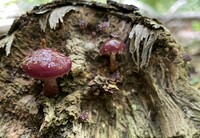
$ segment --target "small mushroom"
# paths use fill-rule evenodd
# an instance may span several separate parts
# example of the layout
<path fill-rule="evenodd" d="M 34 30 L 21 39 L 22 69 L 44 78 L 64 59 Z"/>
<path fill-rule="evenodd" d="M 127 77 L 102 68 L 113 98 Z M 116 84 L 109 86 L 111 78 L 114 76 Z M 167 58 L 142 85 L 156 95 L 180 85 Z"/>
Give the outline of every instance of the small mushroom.
<path fill-rule="evenodd" d="M 28 75 L 37 79 L 40 79 L 44 81 L 43 91 L 46 96 L 55 96 L 59 93 L 59 89 L 57 83 L 56 78 L 61 77 L 62 77 L 69 72 L 72 66 L 72 63 L 70 59 L 63 54 L 56 51 L 56 50 L 48 48 L 41 48 L 43 49 L 39 49 L 31 53 L 25 57 L 22 63 L 22 68 Z"/>
<path fill-rule="evenodd" d="M 113 38 L 114 39 L 109 39 L 103 43 L 101 47 L 100 46 L 100 51 L 102 55 L 110 55 L 110 65 L 109 67 L 111 72 L 114 72 L 116 69 L 116 54 L 120 54 L 124 52 L 126 46 L 125 45 L 122 41 L 118 40 Z"/>
<path fill-rule="evenodd" d="M 193 60 L 192 59 L 192 57 L 188 54 L 184 54 L 183 56 L 183 60 L 186 62 Z"/>
<path fill-rule="evenodd" d="M 84 111 L 80 113 L 79 117 L 79 121 L 82 122 L 86 122 L 89 118 L 89 113 L 86 111 Z"/>
<path fill-rule="evenodd" d="M 79 28 L 82 30 L 86 29 L 88 25 L 88 22 L 83 20 L 80 20 L 79 23 Z"/>
<path fill-rule="evenodd" d="M 108 32 L 108 27 L 110 26 L 109 22 L 103 22 L 98 25 L 99 31 L 101 31 L 103 33 L 107 34 Z"/>

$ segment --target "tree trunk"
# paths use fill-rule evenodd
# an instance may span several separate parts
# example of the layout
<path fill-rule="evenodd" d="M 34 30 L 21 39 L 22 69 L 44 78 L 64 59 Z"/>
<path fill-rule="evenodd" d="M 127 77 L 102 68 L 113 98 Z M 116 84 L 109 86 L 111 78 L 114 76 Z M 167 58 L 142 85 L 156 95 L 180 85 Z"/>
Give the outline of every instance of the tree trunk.
<path fill-rule="evenodd" d="M 111 138 L 160 137 L 164 138 L 173 137 L 200 137 L 200 92 L 196 89 L 190 86 L 187 81 L 187 63 L 183 58 L 183 50 L 179 43 L 174 40 L 169 31 L 160 24 L 157 20 L 142 16 L 136 7 L 120 4 L 110 1 L 106 4 L 102 4 L 91 2 L 63 0 L 59 0 L 35 8 L 15 21 L 7 35 L 1 37 L 0 42 L 0 89 L 1 93 L 0 98 L 0 137 L 40 137 L 57 138 L 61 137 L 72 138 Z M 43 82 L 29 77 L 23 71 L 20 64 L 23 58 L 30 52 L 40 48 L 41 39 L 45 39 L 49 48 L 53 48 L 70 57 L 72 61 L 72 68 L 69 74 L 57 79 L 60 90 L 60 94 L 56 97 L 49 98 L 44 95 L 42 91 Z M 122 54 L 116 54 L 117 66 L 116 72 L 109 72 L 109 56 L 100 55 L 100 44 L 113 37 L 122 41 L 126 44 L 126 51 Z"/>

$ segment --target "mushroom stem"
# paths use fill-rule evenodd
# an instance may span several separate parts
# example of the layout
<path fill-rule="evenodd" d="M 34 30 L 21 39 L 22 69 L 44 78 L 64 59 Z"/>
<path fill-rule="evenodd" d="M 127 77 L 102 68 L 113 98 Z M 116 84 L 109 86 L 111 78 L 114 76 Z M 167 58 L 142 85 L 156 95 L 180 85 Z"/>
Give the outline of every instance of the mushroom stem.
<path fill-rule="evenodd" d="M 46 96 L 51 96 L 49 97 L 56 96 L 59 92 L 59 90 L 56 79 L 55 78 L 53 79 L 45 79 L 44 82 L 43 91 Z"/>
<path fill-rule="evenodd" d="M 111 53 L 110 58 L 110 65 L 109 68 L 110 66 L 110 71 L 113 72 L 116 70 L 116 53 Z"/>
<path fill-rule="evenodd" d="M 45 39 L 41 39 L 40 46 L 42 48 L 46 48 L 47 47 L 46 44 L 46 40 Z"/>

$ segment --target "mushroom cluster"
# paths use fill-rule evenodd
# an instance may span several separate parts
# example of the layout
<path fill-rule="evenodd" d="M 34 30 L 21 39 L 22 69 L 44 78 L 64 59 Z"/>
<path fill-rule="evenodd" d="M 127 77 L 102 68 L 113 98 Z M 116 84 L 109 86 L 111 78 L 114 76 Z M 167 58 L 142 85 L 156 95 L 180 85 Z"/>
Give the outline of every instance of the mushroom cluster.
<path fill-rule="evenodd" d="M 48 48 L 41 48 L 43 49 L 39 49 L 31 53 L 27 56 L 24 59 L 22 63 L 22 69 L 30 76 L 44 81 L 43 91 L 46 96 L 55 96 L 59 93 L 59 89 L 57 83 L 56 78 L 61 77 L 62 77 L 66 74 L 71 70 L 72 64 L 71 60 L 63 54 L 56 51 L 56 50 Z"/>
<path fill-rule="evenodd" d="M 34 51 L 25 57 L 22 63 L 22 68 L 26 74 L 27 73 L 30 76 L 44 81 L 43 87 L 43 91 L 45 95 L 50 97 L 58 95 L 59 91 L 59 88 L 57 84 L 56 78 L 61 77 L 62 77 L 70 71 L 72 66 L 72 62 L 69 57 L 67 57 L 63 54 L 58 52 L 55 50 L 50 48 L 46 48 L 46 41 L 42 39 L 41 44 L 42 48 L 35 51 Z M 126 46 L 123 42 L 115 38 L 111 38 L 113 39 L 109 39 L 102 44 L 100 48 L 100 51 L 102 55 L 109 55 L 110 57 L 110 63 L 109 67 L 111 73 L 115 72 L 117 66 L 116 63 L 116 54 L 122 54 L 124 51 Z M 82 23 L 81 21 L 80 26 L 84 28 L 85 25 L 83 21 Z M 108 24 L 106 21 L 105 26 L 103 24 L 103 27 L 108 26 Z"/>

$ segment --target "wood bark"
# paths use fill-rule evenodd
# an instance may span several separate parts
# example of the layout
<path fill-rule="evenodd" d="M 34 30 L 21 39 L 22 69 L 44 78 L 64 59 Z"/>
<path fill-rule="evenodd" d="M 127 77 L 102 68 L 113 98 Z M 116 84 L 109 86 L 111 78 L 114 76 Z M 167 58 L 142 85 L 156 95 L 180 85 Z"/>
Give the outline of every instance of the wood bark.
<path fill-rule="evenodd" d="M 76 138 L 131 138 L 156 137 L 160 138 L 181 137 L 189 138 L 193 137 L 200 138 L 200 92 L 188 84 L 187 68 L 188 64 L 183 58 L 183 50 L 180 44 L 171 36 L 169 31 L 164 27 L 157 20 L 142 16 L 137 8 L 133 6 L 120 4 L 110 1 L 106 4 L 91 2 L 79 1 L 75 2 L 68 0 L 55 0 L 57 1 L 36 7 L 32 11 L 28 12 L 15 21 L 7 35 L 0 37 L 0 93 L 0 137 L 44 137 L 53 138 L 57 137 Z M 56 97 L 49 98 L 44 96 L 42 92 L 42 81 L 31 78 L 25 74 L 21 68 L 21 62 L 26 55 L 32 51 L 40 48 L 41 39 L 45 39 L 49 48 L 53 48 L 70 57 L 73 63 L 71 72 L 62 78 L 57 79 L 60 90 L 60 94 Z M 114 36 L 126 44 L 126 51 L 121 55 L 117 54 L 117 69 L 113 74 L 109 70 L 109 56 L 102 56 L 99 50 L 102 43 Z M 102 28 L 103 22 L 108 22 L 109 26 Z"/>

